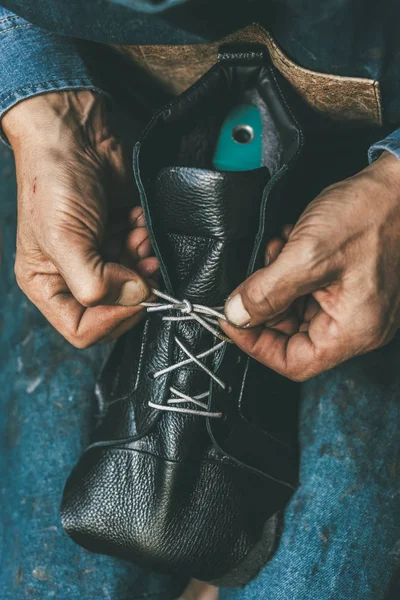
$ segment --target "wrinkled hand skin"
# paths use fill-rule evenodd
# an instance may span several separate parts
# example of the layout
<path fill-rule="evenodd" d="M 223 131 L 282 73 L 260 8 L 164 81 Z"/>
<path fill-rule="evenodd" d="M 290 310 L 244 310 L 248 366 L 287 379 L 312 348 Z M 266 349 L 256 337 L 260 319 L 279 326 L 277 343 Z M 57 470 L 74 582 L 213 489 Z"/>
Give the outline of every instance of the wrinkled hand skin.
<path fill-rule="evenodd" d="M 106 101 L 99 95 L 88 91 L 49 93 L 26 100 L 11 109 L 3 118 L 2 125 L 14 151 L 18 186 L 18 219 L 15 273 L 20 288 L 60 333 L 76 347 L 84 348 L 101 341 L 111 341 L 137 323 L 143 317 L 143 309 L 137 305 L 149 295 L 148 277 L 156 276 L 158 266 L 156 258 L 151 255 L 151 248 L 141 208 L 132 209 L 132 181 L 126 153 L 111 129 Z"/>
<path fill-rule="evenodd" d="M 285 226 L 281 239 L 272 240 L 268 246 L 266 256 L 266 267 L 258 271 L 232 293 L 226 304 L 225 313 L 231 324 L 221 323 L 222 328 L 244 351 L 267 366 L 295 381 L 304 381 L 352 357 L 366 353 L 388 343 L 396 333 L 400 322 L 400 159 L 385 151 L 378 160 L 357 175 L 327 188 L 309 205 L 295 226 Z"/>

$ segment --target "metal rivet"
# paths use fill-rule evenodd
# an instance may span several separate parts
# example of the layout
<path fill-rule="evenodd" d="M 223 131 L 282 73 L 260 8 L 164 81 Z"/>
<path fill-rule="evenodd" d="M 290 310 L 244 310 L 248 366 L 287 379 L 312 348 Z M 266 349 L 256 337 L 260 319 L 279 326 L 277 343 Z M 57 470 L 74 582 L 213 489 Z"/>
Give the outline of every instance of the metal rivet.
<path fill-rule="evenodd" d="M 251 143 L 254 139 L 254 132 L 253 128 L 248 125 L 238 125 L 232 129 L 232 139 L 237 143 L 243 145 Z"/>

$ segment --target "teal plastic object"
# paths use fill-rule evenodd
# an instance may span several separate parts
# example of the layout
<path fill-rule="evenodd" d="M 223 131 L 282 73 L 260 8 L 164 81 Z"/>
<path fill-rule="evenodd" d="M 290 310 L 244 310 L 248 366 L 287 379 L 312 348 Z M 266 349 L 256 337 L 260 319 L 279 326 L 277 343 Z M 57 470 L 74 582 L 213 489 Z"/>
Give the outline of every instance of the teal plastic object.
<path fill-rule="evenodd" d="M 242 104 L 235 107 L 230 111 L 223 124 L 216 147 L 213 160 L 214 169 L 225 171 L 246 171 L 256 169 L 262 166 L 262 121 L 260 112 L 257 106 L 250 104 Z"/>

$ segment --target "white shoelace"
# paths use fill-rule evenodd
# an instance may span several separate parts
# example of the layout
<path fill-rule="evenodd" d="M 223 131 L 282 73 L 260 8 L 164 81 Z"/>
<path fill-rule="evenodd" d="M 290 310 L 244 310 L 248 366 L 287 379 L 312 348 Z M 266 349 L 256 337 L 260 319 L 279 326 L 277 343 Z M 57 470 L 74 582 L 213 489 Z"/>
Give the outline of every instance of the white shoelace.
<path fill-rule="evenodd" d="M 160 298 L 161 302 L 143 302 L 142 306 L 146 307 L 149 314 L 166 311 L 176 311 L 177 315 L 168 315 L 163 317 L 163 321 L 196 321 L 220 340 L 209 349 L 197 355 L 193 354 L 177 335 L 174 340 L 188 358 L 156 372 L 152 375 L 155 379 L 165 374 L 193 363 L 203 370 L 218 385 L 225 390 L 227 385 L 200 360 L 219 351 L 230 339 L 221 332 L 218 321 L 220 319 L 227 320 L 220 307 L 212 308 L 204 305 L 192 303 L 186 299 L 179 300 L 154 288 L 151 293 Z M 209 391 L 193 396 L 187 395 L 172 386 L 169 389 L 171 396 L 165 405 L 160 405 L 149 401 L 148 405 L 153 408 L 166 411 L 198 415 L 213 418 L 220 418 L 224 415 L 219 412 L 209 412 L 206 400 L 209 395 Z M 198 408 L 188 408 L 175 405 L 184 403 L 191 404 Z"/>

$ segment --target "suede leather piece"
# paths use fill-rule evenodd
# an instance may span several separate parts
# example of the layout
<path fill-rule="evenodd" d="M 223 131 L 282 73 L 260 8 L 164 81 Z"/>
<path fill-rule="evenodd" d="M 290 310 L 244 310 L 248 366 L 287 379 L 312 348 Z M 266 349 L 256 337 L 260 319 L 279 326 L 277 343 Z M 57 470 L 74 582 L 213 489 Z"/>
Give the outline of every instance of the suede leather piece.
<path fill-rule="evenodd" d="M 112 47 L 122 53 L 153 78 L 166 92 L 176 95 L 180 94 L 190 87 L 213 65 L 217 58 L 218 48 L 221 44 L 237 42 L 243 43 L 254 42 L 263 44 L 267 47 L 274 65 L 310 107 L 324 116 L 335 120 L 370 125 L 382 125 L 382 105 L 379 81 L 367 78 L 343 76 L 319 72 L 304 68 L 288 57 L 275 41 L 272 35 L 257 24 L 253 24 L 227 36 L 220 41 L 207 44 L 170 46 L 166 45 L 117 45 Z"/>
<path fill-rule="evenodd" d="M 394 0 L 379 3 L 374 0 L 276 0 L 191 0 L 179 6 L 158 5 L 165 11 L 155 14 L 139 12 L 128 5 L 106 0 L 94 0 L 90 2 L 57 0 L 2 0 L 2 5 L 31 22 L 58 35 L 110 44 L 174 44 L 205 44 L 223 39 L 228 35 L 253 23 L 258 23 L 272 34 L 286 54 L 297 64 L 314 72 L 380 81 L 385 123 L 395 129 L 400 124 L 400 38 L 398 31 L 400 4 Z"/>

